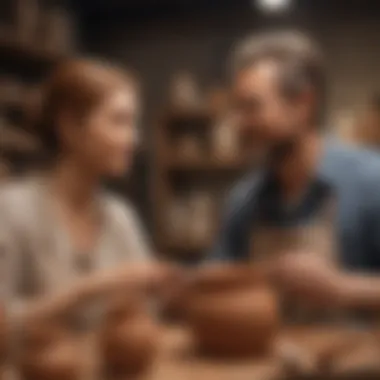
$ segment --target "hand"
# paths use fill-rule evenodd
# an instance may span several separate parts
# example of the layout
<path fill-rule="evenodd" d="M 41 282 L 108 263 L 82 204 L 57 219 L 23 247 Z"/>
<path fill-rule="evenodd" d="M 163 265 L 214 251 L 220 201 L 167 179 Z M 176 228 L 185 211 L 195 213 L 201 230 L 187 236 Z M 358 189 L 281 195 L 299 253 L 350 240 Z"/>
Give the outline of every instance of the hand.
<path fill-rule="evenodd" d="M 171 266 L 155 262 L 149 262 L 145 263 L 129 263 L 111 270 L 108 270 L 96 275 L 88 282 L 86 287 L 91 294 L 95 288 L 95 292 L 106 293 L 109 291 L 119 290 L 140 289 L 153 289 L 166 281 L 171 277 L 174 270 Z"/>
<path fill-rule="evenodd" d="M 134 286 L 146 288 L 154 290 L 163 286 L 168 283 L 174 284 L 175 280 L 178 276 L 179 271 L 175 266 L 167 263 L 151 262 L 153 263 L 137 264 L 128 264 L 123 268 L 118 269 L 116 273 L 120 278 L 122 286 Z"/>
<path fill-rule="evenodd" d="M 285 292 L 297 298 L 302 302 L 319 306 L 327 306 L 334 305 L 339 306 L 343 290 L 343 274 L 330 263 L 309 253 L 302 253 L 298 254 L 287 254 L 271 263 L 267 268 L 267 275 Z"/>

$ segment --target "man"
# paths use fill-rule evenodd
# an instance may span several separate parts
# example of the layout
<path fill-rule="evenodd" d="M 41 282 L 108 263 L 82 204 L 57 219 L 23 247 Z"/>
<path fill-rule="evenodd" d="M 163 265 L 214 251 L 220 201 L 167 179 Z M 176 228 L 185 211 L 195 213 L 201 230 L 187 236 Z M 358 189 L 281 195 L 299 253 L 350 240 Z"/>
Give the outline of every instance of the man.
<path fill-rule="evenodd" d="M 312 41 L 300 34 L 289 32 L 278 33 L 274 32 L 257 36 L 244 41 L 238 46 L 233 57 L 233 91 L 234 105 L 244 143 L 266 150 L 266 161 L 259 172 L 251 173 L 234 188 L 228 200 L 222 228 L 212 256 L 218 260 L 237 261 L 260 258 L 266 260 L 268 273 L 285 290 L 305 302 L 335 304 L 346 307 L 380 308 L 380 279 L 370 274 L 380 270 L 380 159 L 375 154 L 347 147 L 324 137 L 325 132 L 322 121 L 326 91 L 325 71 L 321 54 Z M 336 261 L 345 269 L 341 271 Z"/>

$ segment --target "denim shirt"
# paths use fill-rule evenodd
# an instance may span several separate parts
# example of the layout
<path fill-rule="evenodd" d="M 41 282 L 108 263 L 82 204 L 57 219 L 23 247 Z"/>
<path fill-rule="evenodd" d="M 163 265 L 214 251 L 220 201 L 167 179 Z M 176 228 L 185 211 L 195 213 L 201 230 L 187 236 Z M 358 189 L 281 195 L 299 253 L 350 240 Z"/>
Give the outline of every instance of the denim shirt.
<path fill-rule="evenodd" d="M 325 148 L 316 175 L 316 180 L 328 184 L 334 192 L 336 199 L 336 237 L 338 250 L 337 255 L 342 265 L 348 269 L 363 271 L 380 271 L 380 154 L 344 145 L 334 140 L 325 140 Z M 249 258 L 251 232 L 267 187 L 268 175 L 264 170 L 249 174 L 239 183 L 233 189 L 228 199 L 220 233 L 210 258 L 218 260 L 236 261 L 245 260 Z M 318 203 L 309 199 L 300 206 L 297 215 L 292 215 L 292 223 L 303 223 L 305 216 L 318 211 L 317 207 Z M 272 220 L 276 218 L 279 213 L 272 207 L 267 211 L 273 214 L 267 216 Z M 278 223 L 285 223 L 283 219 Z"/>

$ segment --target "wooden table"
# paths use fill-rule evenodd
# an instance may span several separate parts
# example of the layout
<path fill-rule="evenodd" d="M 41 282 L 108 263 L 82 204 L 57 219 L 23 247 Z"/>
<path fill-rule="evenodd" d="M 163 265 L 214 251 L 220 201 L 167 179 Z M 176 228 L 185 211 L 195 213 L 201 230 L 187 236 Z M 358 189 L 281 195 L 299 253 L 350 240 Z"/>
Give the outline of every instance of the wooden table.
<path fill-rule="evenodd" d="M 192 350 L 193 345 L 189 334 L 183 329 L 169 329 L 164 334 L 163 343 L 160 355 L 151 373 L 144 378 L 144 380 L 280 380 L 288 377 L 282 360 L 274 357 L 263 360 L 253 360 L 232 361 L 214 360 L 197 357 Z M 361 370 L 369 366 L 375 365 L 376 377 L 372 377 L 380 380 L 380 363 L 380 350 L 380 335 L 367 331 L 333 327 L 329 328 L 321 327 L 319 328 L 297 328 L 288 330 L 279 338 L 284 342 L 294 342 L 302 351 L 306 351 L 312 355 L 317 355 L 340 346 L 339 342 L 346 346 L 346 352 L 342 357 L 335 371 L 334 379 L 344 379 L 354 374 L 354 370 L 359 370 L 361 376 Z M 350 352 L 350 348 L 355 348 L 356 352 Z M 326 380 L 326 375 L 320 378 Z"/>
<path fill-rule="evenodd" d="M 168 329 L 164 334 L 163 344 L 161 354 L 151 372 L 143 380 L 247 380 L 270 380 L 274 379 L 277 372 L 276 363 L 274 359 L 259 360 L 247 360 L 226 362 L 221 360 L 215 360 L 203 358 L 196 355 L 192 348 L 193 347 L 190 336 L 184 329 Z"/>
<path fill-rule="evenodd" d="M 282 362 L 276 357 L 259 360 L 251 360 L 229 361 L 206 359 L 195 354 L 191 336 L 185 328 L 167 327 L 163 330 L 160 352 L 154 365 L 149 373 L 138 379 L 119 379 L 123 380 L 264 380 L 307 379 L 307 377 L 292 376 L 288 377 Z M 322 376 L 310 378 L 321 380 L 334 379 L 348 379 L 354 368 L 360 368 L 360 364 L 354 362 L 358 359 L 373 363 L 380 363 L 380 334 L 374 332 L 349 330 L 344 328 L 296 328 L 283 333 L 280 339 L 296 342 L 301 350 L 314 354 L 322 351 L 340 340 L 350 340 L 358 343 L 353 345 L 362 348 L 362 355 L 355 354 L 350 356 L 347 351 L 347 361 L 338 369 L 343 373 L 337 373 L 332 377 Z M 89 337 L 84 343 L 84 352 L 88 353 L 82 357 L 86 362 L 86 373 L 83 377 L 84 380 L 112 380 L 99 378 L 96 366 L 97 360 L 94 360 L 92 338 Z M 362 374 L 356 375 L 355 379 L 361 380 L 370 379 L 380 379 L 380 364 L 377 364 L 377 376 L 366 377 Z M 4 380 L 17 380 L 14 374 L 9 373 Z"/>

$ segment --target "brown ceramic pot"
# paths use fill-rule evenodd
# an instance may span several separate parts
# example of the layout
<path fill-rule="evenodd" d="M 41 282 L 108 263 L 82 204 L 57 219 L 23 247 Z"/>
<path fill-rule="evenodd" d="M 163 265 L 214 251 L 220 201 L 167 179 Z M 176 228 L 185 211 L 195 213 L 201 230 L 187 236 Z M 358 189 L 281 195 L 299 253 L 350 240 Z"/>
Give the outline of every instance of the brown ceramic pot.
<path fill-rule="evenodd" d="M 203 269 L 189 290 L 187 296 L 187 319 L 196 340 L 202 352 L 213 355 L 232 356 L 265 356 L 271 352 L 278 325 L 277 301 L 274 292 L 266 285 L 258 272 L 253 268 L 246 266 L 224 266 Z"/>
<path fill-rule="evenodd" d="M 81 353 L 78 345 L 73 337 L 60 327 L 47 324 L 42 326 L 38 324 L 27 328 L 25 332 L 22 350 L 19 361 L 19 370 L 22 380 L 79 380 L 81 372 Z"/>
<path fill-rule="evenodd" d="M 105 323 L 100 335 L 101 342 L 100 346 L 107 372 L 114 374 L 131 375 L 139 374 L 147 371 L 153 362 L 157 352 L 159 340 L 159 329 L 158 324 L 148 315 L 144 302 L 138 298 L 125 301 L 118 301 L 112 305 L 106 318 Z"/>

